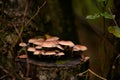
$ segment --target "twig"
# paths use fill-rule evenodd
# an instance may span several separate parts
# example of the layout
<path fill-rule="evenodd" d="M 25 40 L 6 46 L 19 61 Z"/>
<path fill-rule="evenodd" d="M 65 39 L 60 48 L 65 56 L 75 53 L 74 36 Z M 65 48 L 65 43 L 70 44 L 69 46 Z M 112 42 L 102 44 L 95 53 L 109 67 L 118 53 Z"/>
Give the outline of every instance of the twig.
<path fill-rule="evenodd" d="M 26 62 L 26 77 L 30 76 L 29 75 L 29 72 L 30 68 L 29 59 L 27 57 Z"/>
<path fill-rule="evenodd" d="M 25 10 L 24 11 L 23 20 L 23 24 L 24 24 L 27 12 L 28 8 L 28 3 L 29 5 L 28 1 L 30 0 L 26 0 Z"/>
<path fill-rule="evenodd" d="M 115 24 L 117 27 L 118 25 L 114 17 L 113 16 L 112 12 L 110 8 L 108 8 L 109 11 Z"/>
<path fill-rule="evenodd" d="M 1 70 L 7 74 L 5 76 L 4 74 L 1 78 L 0 76 L 0 80 L 1 80 L 8 76 L 9 74 L 8 75 L 9 72 L 5 69 L 4 68 L 4 67 L 0 65 L 0 69 L 3 69 Z"/>
<path fill-rule="evenodd" d="M 78 74 L 78 76 L 82 76 L 84 74 L 89 72 L 95 76 L 103 80 L 108 80 L 106 79 L 105 78 L 100 76 L 94 72 L 90 69 L 87 69 L 87 70 L 83 72 Z"/>
<path fill-rule="evenodd" d="M 84 74 L 88 72 L 88 68 L 87 70 L 78 74 L 78 76 L 82 76 Z"/>
<path fill-rule="evenodd" d="M 119 57 L 120 59 L 120 54 L 118 54 L 114 61 L 114 64 Z"/>
<path fill-rule="evenodd" d="M 7 75 L 8 73 L 9 72 L 5 69 L 4 68 L 4 67 L 0 65 L 0 69 L 2 69 Z"/>
<path fill-rule="evenodd" d="M 113 65 L 111 66 L 114 66 L 118 58 L 119 59 L 120 58 L 120 54 L 118 54 L 113 62 Z M 114 68 L 113 67 L 113 69 L 114 69 Z"/>
<path fill-rule="evenodd" d="M 2 80 L 9 75 L 2 75 L 4 76 L 0 77 L 0 80 Z"/>
<path fill-rule="evenodd" d="M 12 26 L 14 27 L 16 32 L 18 35 L 18 37 L 19 35 L 20 37 L 19 32 L 15 25 Z"/>
<path fill-rule="evenodd" d="M 29 61 L 29 57 L 28 57 L 26 59 L 26 77 L 30 76 L 29 75 L 30 66 Z M 27 47 L 24 47 L 25 51 L 25 54 L 28 56 L 28 55 L 26 48 Z"/>
<path fill-rule="evenodd" d="M 21 27 L 20 31 L 19 36 L 16 40 L 15 44 L 13 45 L 14 47 L 20 38 L 22 34 L 25 27 L 29 24 L 31 20 L 35 18 L 35 15 L 36 17 L 42 7 L 46 4 L 46 0 L 42 5 L 42 6 L 38 8 L 37 12 L 31 17 L 29 21 L 25 22 L 27 23 Z"/>
<path fill-rule="evenodd" d="M 18 38 L 19 37 L 22 43 L 22 40 L 23 42 L 22 38 L 20 38 L 20 32 L 19 31 L 14 24 L 13 27 L 14 27 L 17 34 L 18 34 Z"/>
<path fill-rule="evenodd" d="M 42 5 L 42 6 L 39 7 L 37 11 L 34 15 L 34 16 L 29 19 L 29 21 L 26 21 L 28 22 L 24 25 L 27 26 L 29 24 L 32 19 L 34 19 L 35 15 L 36 17 L 42 7 L 46 4 L 46 0 Z"/>
<path fill-rule="evenodd" d="M 88 69 L 89 72 L 95 76 L 103 80 L 108 80 L 106 79 L 105 78 L 100 76 L 94 72 L 90 69 Z"/>

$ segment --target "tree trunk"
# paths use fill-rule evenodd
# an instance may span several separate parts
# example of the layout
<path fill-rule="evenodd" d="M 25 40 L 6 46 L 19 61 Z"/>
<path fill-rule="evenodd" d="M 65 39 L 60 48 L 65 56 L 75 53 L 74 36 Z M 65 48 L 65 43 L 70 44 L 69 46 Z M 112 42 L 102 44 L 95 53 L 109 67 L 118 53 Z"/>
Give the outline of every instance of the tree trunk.
<path fill-rule="evenodd" d="M 18 65 L 18 70 L 22 71 L 22 73 L 26 74 L 28 71 L 29 73 L 27 77 L 31 78 L 33 80 L 85 80 L 85 77 L 84 75 L 78 76 L 79 73 L 84 71 L 88 69 L 89 62 L 87 61 L 88 62 L 84 62 L 80 61 L 80 59 L 71 60 L 63 61 L 64 60 L 59 61 L 55 62 L 51 62 L 47 63 L 49 62 L 38 61 L 30 59 L 29 58 L 29 63 L 26 67 L 26 65 L 27 63 L 25 59 L 16 59 L 17 67 Z M 29 64 L 29 70 L 27 71 L 28 66 Z M 87 78 L 88 76 L 88 75 L 86 76 Z M 23 76 L 25 76 L 24 74 Z M 61 62 L 62 61 L 62 64 Z"/>
<path fill-rule="evenodd" d="M 36 17 L 34 21 L 35 21 L 36 24 L 34 24 L 38 27 L 36 27 L 38 31 L 36 32 L 43 32 L 43 34 L 55 35 L 58 36 L 62 39 L 66 40 L 70 40 L 76 43 L 80 43 L 78 41 L 78 36 L 76 31 L 76 27 L 74 23 L 74 13 L 73 15 L 71 0 L 47 0 L 47 2 L 45 6 L 44 6 L 42 10 L 41 8 L 40 14 Z M 38 6 L 36 8 L 36 5 L 40 5 L 41 4 L 39 0 L 39 2 L 36 3 L 38 4 L 34 3 L 37 1 L 35 1 L 31 2 L 32 5 L 31 6 L 32 10 L 31 8 L 32 12 L 35 12 L 36 11 Z M 31 13 L 34 14 L 36 13 Z"/>

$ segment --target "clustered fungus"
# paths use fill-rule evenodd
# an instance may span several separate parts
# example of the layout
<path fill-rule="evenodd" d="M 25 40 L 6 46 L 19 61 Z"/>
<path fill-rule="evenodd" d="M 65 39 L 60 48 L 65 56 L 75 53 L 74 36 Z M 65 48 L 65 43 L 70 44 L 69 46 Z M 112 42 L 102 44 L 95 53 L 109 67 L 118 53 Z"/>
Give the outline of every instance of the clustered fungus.
<path fill-rule="evenodd" d="M 29 57 L 36 56 L 40 58 L 41 59 L 48 59 L 46 58 L 55 59 L 61 59 L 61 58 L 63 59 L 68 58 L 66 59 L 70 58 L 74 58 L 79 57 L 80 59 L 81 55 L 81 52 L 85 51 L 86 49 L 87 51 L 87 47 L 83 45 L 79 44 L 76 45 L 71 41 L 60 40 L 59 37 L 54 37 L 56 36 L 48 38 L 47 39 L 41 38 L 35 39 L 37 38 L 30 39 L 29 38 L 28 43 L 21 42 L 19 45 L 19 46 L 28 48 L 26 49 L 28 53 L 27 52 L 28 56 Z"/>

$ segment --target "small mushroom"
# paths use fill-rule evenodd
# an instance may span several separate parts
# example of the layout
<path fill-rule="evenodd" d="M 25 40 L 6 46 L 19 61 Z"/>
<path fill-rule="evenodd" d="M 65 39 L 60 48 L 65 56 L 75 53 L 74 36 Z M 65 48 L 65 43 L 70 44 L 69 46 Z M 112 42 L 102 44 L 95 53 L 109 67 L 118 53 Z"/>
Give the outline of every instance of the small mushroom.
<path fill-rule="evenodd" d="M 53 48 L 51 47 L 56 47 L 57 46 L 57 42 L 55 41 L 45 41 L 44 43 L 43 41 L 42 47 Z"/>
<path fill-rule="evenodd" d="M 60 52 L 55 55 L 58 56 L 66 55 L 62 52 Z"/>
<path fill-rule="evenodd" d="M 86 56 L 84 59 L 84 63 L 85 62 L 89 60 L 91 58 Z"/>
<path fill-rule="evenodd" d="M 56 46 L 56 47 L 62 50 L 64 50 L 64 48 L 63 48 L 59 45 Z"/>
<path fill-rule="evenodd" d="M 91 58 L 87 56 L 81 55 L 81 61 L 85 62 L 89 60 Z"/>
<path fill-rule="evenodd" d="M 57 53 L 54 51 L 48 51 L 43 54 L 45 55 L 55 55 Z"/>
<path fill-rule="evenodd" d="M 38 45 L 40 46 L 36 46 L 35 49 L 42 49 L 42 46 Z"/>
<path fill-rule="evenodd" d="M 45 41 L 44 38 L 38 38 L 37 40 L 41 42 L 44 42 Z"/>
<path fill-rule="evenodd" d="M 59 41 L 58 44 L 67 46 L 72 47 L 75 45 L 72 41 Z"/>
<path fill-rule="evenodd" d="M 25 54 L 18 56 L 18 58 L 27 58 L 29 57 Z"/>
<path fill-rule="evenodd" d="M 36 51 L 37 50 L 33 47 L 29 47 L 27 50 L 27 51 L 32 52 Z"/>
<path fill-rule="evenodd" d="M 34 45 L 42 45 L 42 42 L 38 41 L 33 42 Z"/>
<path fill-rule="evenodd" d="M 36 52 L 35 50 L 33 54 L 36 55 L 38 55 L 42 52 L 40 50 L 36 50 Z"/>
<path fill-rule="evenodd" d="M 37 39 L 33 38 L 34 39 L 29 39 L 28 41 L 29 43 L 33 43 L 37 41 Z"/>
<path fill-rule="evenodd" d="M 22 47 L 26 47 L 28 45 L 26 43 L 22 42 L 18 45 Z"/>
<path fill-rule="evenodd" d="M 76 45 L 73 47 L 73 51 L 83 51 L 87 50 L 87 47 L 82 45 Z"/>
<path fill-rule="evenodd" d="M 47 39 L 45 40 L 47 41 L 55 41 L 59 40 L 59 37 L 51 37 Z"/>

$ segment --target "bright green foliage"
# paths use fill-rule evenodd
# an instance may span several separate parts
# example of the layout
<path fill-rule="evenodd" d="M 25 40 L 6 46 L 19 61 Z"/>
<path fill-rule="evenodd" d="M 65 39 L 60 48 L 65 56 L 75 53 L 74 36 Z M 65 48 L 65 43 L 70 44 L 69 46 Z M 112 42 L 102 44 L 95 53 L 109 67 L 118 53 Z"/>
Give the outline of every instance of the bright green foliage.
<path fill-rule="evenodd" d="M 109 28 L 108 26 L 108 31 L 111 33 L 115 36 L 119 38 L 120 38 L 120 28 L 117 26 L 110 26 Z"/>
<path fill-rule="evenodd" d="M 115 15 L 112 15 L 107 12 L 103 12 L 105 13 L 97 13 L 93 15 L 90 15 L 86 16 L 86 19 L 96 19 L 100 17 L 101 16 L 107 19 L 111 19 L 115 18 Z"/>
<path fill-rule="evenodd" d="M 111 19 L 115 18 L 115 15 L 112 15 L 107 12 L 103 12 L 105 13 L 101 13 L 101 17 L 102 16 L 107 19 Z"/>
<path fill-rule="evenodd" d="M 95 19 L 100 17 L 101 16 L 97 13 L 93 15 L 90 15 L 86 16 L 86 19 Z"/>

